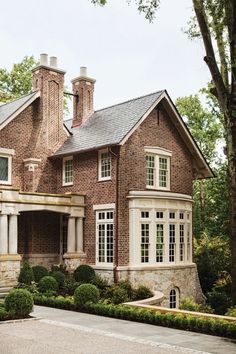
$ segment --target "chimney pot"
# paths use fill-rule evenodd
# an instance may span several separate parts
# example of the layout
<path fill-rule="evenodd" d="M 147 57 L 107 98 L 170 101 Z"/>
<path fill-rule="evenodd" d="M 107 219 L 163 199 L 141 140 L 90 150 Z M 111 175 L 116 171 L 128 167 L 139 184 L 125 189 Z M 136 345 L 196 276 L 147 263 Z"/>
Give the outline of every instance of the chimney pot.
<path fill-rule="evenodd" d="M 87 67 L 83 66 L 81 66 L 80 69 L 80 76 L 85 77 L 87 77 Z"/>
<path fill-rule="evenodd" d="M 50 56 L 50 67 L 55 68 L 57 68 L 57 57 L 52 56 L 51 58 Z"/>
<path fill-rule="evenodd" d="M 40 54 L 40 65 L 48 66 L 48 54 L 42 53 L 44 54 Z"/>

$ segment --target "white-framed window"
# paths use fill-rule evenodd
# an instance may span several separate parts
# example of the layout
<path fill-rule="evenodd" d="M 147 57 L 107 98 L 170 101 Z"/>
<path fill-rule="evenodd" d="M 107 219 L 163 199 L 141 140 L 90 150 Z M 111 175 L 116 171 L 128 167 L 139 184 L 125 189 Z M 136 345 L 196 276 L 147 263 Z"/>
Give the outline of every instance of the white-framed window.
<path fill-rule="evenodd" d="M 111 156 L 110 152 L 106 149 L 107 150 L 102 150 L 98 152 L 98 179 L 99 181 L 103 181 L 110 180 L 111 178 Z"/>
<path fill-rule="evenodd" d="M 73 156 L 63 157 L 63 177 L 62 175 L 63 186 L 66 186 L 73 185 Z"/>
<path fill-rule="evenodd" d="M 145 147 L 146 159 L 146 187 L 150 189 L 170 190 L 170 161 L 172 152 L 165 149 L 153 147 Z"/>
<path fill-rule="evenodd" d="M 169 297 L 169 307 L 172 308 L 178 308 L 179 304 L 179 290 L 176 288 L 172 289 L 171 289 Z"/>
<path fill-rule="evenodd" d="M 96 210 L 96 235 L 97 239 L 96 246 L 97 244 L 96 251 L 97 264 L 112 264 L 114 256 L 114 210 Z"/>
<path fill-rule="evenodd" d="M 0 148 L 0 184 L 11 185 L 12 183 L 12 157 L 14 154 L 14 150 L 12 149 Z"/>
<path fill-rule="evenodd" d="M 130 246 L 134 249 L 131 257 L 136 257 L 132 259 L 133 264 L 152 265 L 172 265 L 188 263 L 192 263 L 192 253 L 191 249 L 192 245 L 191 237 L 191 219 L 190 217 L 191 211 L 188 211 L 171 207 L 166 209 L 160 208 L 148 208 L 143 208 L 137 209 L 132 211 L 132 217 L 130 221 L 130 225 L 134 225 L 134 231 L 130 233 L 134 243 Z M 190 218 L 186 218 L 188 214 Z M 138 234 L 139 240 L 137 237 Z"/>

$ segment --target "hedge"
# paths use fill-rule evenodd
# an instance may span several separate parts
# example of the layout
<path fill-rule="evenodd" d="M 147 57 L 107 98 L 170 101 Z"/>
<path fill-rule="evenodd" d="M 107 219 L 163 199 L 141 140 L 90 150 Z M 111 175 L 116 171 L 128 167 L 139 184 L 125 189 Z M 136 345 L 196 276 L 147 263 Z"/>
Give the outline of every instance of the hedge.
<path fill-rule="evenodd" d="M 192 315 L 188 315 L 168 313 L 163 314 L 157 311 L 133 308 L 126 305 L 118 305 L 98 303 L 95 304 L 91 303 L 87 303 L 83 309 L 83 312 L 104 316 L 145 323 L 186 330 L 208 334 L 221 336 L 236 339 L 236 322 L 229 322 L 225 320 L 209 319 L 199 317 Z M 42 295 L 36 294 L 34 296 L 35 304 L 63 309 L 76 311 L 76 309 L 72 299 L 68 299 L 61 297 L 54 297 L 48 298 Z"/>

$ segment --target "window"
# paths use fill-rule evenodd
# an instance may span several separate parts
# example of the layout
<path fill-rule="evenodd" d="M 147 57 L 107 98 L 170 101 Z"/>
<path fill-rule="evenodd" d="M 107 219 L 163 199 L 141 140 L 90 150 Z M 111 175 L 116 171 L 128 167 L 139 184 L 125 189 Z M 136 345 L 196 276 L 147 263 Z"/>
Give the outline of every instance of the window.
<path fill-rule="evenodd" d="M 73 185 L 73 157 L 71 156 L 69 157 L 67 157 L 63 158 L 63 186 Z"/>
<path fill-rule="evenodd" d="M 174 262 L 175 260 L 175 224 L 170 224 L 169 227 L 169 262 Z"/>
<path fill-rule="evenodd" d="M 149 261 L 149 224 L 141 224 L 141 263 L 148 263 Z"/>
<path fill-rule="evenodd" d="M 169 303 L 169 307 L 172 308 L 178 308 L 179 304 L 179 290 L 177 288 L 170 290 Z"/>
<path fill-rule="evenodd" d="M 14 155 L 14 150 L 12 149 L 0 148 L 0 184 L 5 184 L 9 185 L 11 184 L 12 176 L 12 155 Z"/>
<path fill-rule="evenodd" d="M 156 218 L 159 219 L 163 219 L 163 215 L 164 216 L 163 212 L 158 212 L 160 211 L 156 212 Z"/>
<path fill-rule="evenodd" d="M 164 149 L 158 148 L 145 148 L 146 154 L 146 184 L 147 188 L 159 189 L 170 190 L 170 160 L 171 152 Z"/>
<path fill-rule="evenodd" d="M 184 251 L 185 247 L 184 236 L 184 224 L 180 224 L 179 227 L 179 237 L 180 247 L 179 249 L 180 253 L 179 258 L 180 262 L 183 262 L 184 260 Z"/>
<path fill-rule="evenodd" d="M 103 151 L 99 151 L 99 172 L 98 170 L 99 177 L 99 181 L 111 180 L 111 157 L 110 153 L 106 150 L 101 150 Z"/>
<path fill-rule="evenodd" d="M 114 233 L 113 235 L 114 229 L 113 222 L 114 212 L 112 211 L 97 211 L 96 213 L 96 217 L 97 239 L 97 259 L 98 263 L 113 263 L 113 253 Z"/>
<path fill-rule="evenodd" d="M 156 227 L 156 262 L 160 263 L 164 261 L 164 225 L 162 224 L 157 224 Z"/>
<path fill-rule="evenodd" d="M 149 218 L 149 212 L 147 211 L 142 211 L 141 214 L 141 218 Z"/>

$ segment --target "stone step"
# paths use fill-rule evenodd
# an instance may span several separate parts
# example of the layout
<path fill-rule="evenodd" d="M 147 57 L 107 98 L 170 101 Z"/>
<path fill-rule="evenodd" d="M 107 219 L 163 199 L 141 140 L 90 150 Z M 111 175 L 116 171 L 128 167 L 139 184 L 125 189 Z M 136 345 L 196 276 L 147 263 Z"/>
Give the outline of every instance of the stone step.
<path fill-rule="evenodd" d="M 0 299 L 6 299 L 4 298 L 8 295 L 9 291 L 13 288 L 7 287 L 0 287 Z"/>

